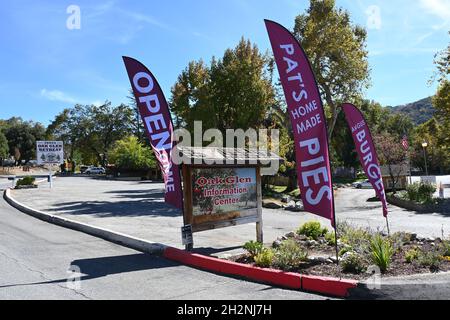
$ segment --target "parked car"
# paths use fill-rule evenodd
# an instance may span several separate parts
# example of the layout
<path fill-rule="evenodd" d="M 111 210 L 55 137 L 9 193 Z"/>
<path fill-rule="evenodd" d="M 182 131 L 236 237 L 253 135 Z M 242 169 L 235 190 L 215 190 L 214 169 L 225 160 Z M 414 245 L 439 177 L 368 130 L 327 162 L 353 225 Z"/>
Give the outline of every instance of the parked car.
<path fill-rule="evenodd" d="M 104 168 L 100 167 L 91 167 L 87 169 L 86 169 L 84 173 L 89 174 L 105 174 L 106 172 Z"/>
<path fill-rule="evenodd" d="M 89 166 L 84 165 L 80 166 L 80 173 L 82 173 L 82 174 L 86 172 L 86 170 L 93 167 L 92 165 L 90 166 Z"/>
<path fill-rule="evenodd" d="M 355 181 L 352 185 L 353 187 L 358 189 L 365 188 L 372 188 L 372 185 L 368 179 L 367 180 L 356 182 Z"/>

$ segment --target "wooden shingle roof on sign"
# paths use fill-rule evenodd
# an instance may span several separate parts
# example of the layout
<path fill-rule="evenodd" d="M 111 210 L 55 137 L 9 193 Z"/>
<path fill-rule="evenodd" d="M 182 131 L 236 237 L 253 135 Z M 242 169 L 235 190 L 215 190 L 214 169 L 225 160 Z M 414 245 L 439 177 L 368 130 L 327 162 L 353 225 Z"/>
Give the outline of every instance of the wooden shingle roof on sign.
<path fill-rule="evenodd" d="M 254 149 L 238 148 L 212 147 L 200 147 L 178 146 L 176 148 L 180 157 L 182 156 L 193 161 L 190 163 L 200 164 L 198 163 L 210 164 L 214 162 L 216 164 L 250 164 L 267 165 L 272 161 L 283 161 L 278 155 L 271 151 Z"/>

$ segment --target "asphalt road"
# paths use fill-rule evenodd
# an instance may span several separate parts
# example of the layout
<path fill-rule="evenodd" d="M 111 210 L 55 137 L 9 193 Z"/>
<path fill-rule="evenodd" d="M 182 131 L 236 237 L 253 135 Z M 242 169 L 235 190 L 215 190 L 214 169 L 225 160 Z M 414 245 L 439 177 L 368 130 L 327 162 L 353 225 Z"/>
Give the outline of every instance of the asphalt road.
<path fill-rule="evenodd" d="M 336 199 L 336 216 L 339 221 L 345 221 L 352 224 L 370 228 L 373 230 L 382 230 L 386 231 L 386 222 L 382 214 L 381 202 L 368 202 L 367 200 L 375 195 L 374 189 L 359 189 L 345 188 L 339 190 Z M 403 231 L 414 232 L 421 236 L 434 237 L 442 237 L 442 232 L 446 238 L 450 236 L 450 212 L 446 213 L 429 213 L 425 214 L 411 211 L 388 204 L 390 232 Z"/>
<path fill-rule="evenodd" d="M 2 199 L 0 203 L 0 299 L 195 299 L 240 299 L 244 300 L 259 299 L 326 299 L 325 297 L 296 291 L 285 290 L 269 286 L 221 276 L 180 265 L 161 258 L 141 253 L 74 231 L 49 224 L 35 219 L 12 208 Z M 76 266 L 80 269 L 71 268 L 81 274 L 69 272 L 70 266 Z"/>

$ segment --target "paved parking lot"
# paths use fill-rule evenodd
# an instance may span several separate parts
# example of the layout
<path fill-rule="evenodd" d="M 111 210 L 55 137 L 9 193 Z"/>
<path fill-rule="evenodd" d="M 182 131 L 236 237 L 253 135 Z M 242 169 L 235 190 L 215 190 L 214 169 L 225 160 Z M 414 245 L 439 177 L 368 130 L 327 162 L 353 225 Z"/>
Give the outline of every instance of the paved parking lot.
<path fill-rule="evenodd" d="M 42 183 L 38 189 L 24 190 L 15 190 L 11 193 L 17 200 L 33 208 L 79 221 L 156 242 L 182 248 L 180 229 L 183 223 L 181 212 L 166 205 L 163 199 L 163 184 L 137 181 L 111 181 L 85 177 L 62 177 L 55 180 L 54 188 L 50 189 L 47 183 Z M 339 189 L 336 196 L 336 214 L 338 221 L 345 221 L 358 225 L 375 229 L 385 230 L 386 222 L 382 215 L 380 202 L 367 202 L 367 199 L 374 196 L 374 190 Z M 389 221 L 392 232 L 403 230 L 417 233 L 424 236 L 441 236 L 442 229 L 446 235 L 450 234 L 450 214 L 420 214 L 389 205 Z M 194 234 L 195 247 L 204 247 L 211 252 L 225 248 L 237 248 L 247 241 L 255 238 L 255 223 L 207 231 Z M 318 220 L 328 227 L 328 221 L 309 213 L 264 209 L 263 214 L 265 243 L 270 243 L 280 236 L 295 229 L 307 220 Z"/>

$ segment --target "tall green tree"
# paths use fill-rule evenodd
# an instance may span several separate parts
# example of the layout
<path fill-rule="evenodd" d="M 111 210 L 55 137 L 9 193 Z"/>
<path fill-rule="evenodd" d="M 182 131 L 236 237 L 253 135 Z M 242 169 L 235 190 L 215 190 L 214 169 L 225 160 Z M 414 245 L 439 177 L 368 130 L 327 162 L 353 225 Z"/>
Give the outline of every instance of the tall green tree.
<path fill-rule="evenodd" d="M 374 142 L 377 152 L 379 158 L 380 164 L 386 166 L 388 170 L 392 183 L 392 189 L 395 194 L 397 186 L 399 182 L 403 167 L 405 166 L 407 158 L 407 152 L 400 146 L 400 141 L 391 135 L 385 132 L 381 134 L 376 134 L 374 137 Z"/>
<path fill-rule="evenodd" d="M 3 165 L 3 160 L 7 158 L 9 155 L 9 148 L 8 141 L 4 134 L 0 130 L 0 165 Z"/>
<path fill-rule="evenodd" d="M 368 52 L 366 48 L 366 41 L 367 33 L 363 27 L 351 24 L 349 12 L 335 6 L 335 0 L 311 0 L 307 12 L 296 17 L 295 22 L 294 33 L 304 49 L 309 58 L 324 100 L 329 109 L 328 134 L 331 138 L 340 111 L 339 104 L 343 102 L 354 102 L 363 95 L 363 91 L 369 86 L 369 75 Z"/>
<path fill-rule="evenodd" d="M 248 41 L 242 39 L 234 49 L 227 49 L 221 59 L 213 58 L 210 66 L 206 65 L 202 60 L 190 62 L 186 69 L 182 71 L 171 91 L 172 95 L 170 102 L 171 109 L 175 115 L 177 124 L 191 130 L 195 120 L 202 121 L 204 129 L 216 128 L 222 131 L 239 128 L 244 129 L 260 127 L 269 109 L 274 104 L 274 93 L 270 71 L 271 59 L 266 55 L 260 53 L 259 49 Z"/>
<path fill-rule="evenodd" d="M 45 137 L 45 128 L 39 123 L 28 121 L 24 121 L 20 118 L 14 117 L 5 121 L 3 132 L 8 142 L 9 154 L 14 155 L 18 166 L 23 161 L 27 162 L 35 157 L 36 145 L 36 141 L 41 140 Z"/>
<path fill-rule="evenodd" d="M 70 146 L 70 157 L 73 157 L 75 151 L 77 150 L 83 154 L 83 160 L 93 161 L 94 160 L 104 166 L 107 164 L 108 154 L 114 143 L 132 133 L 133 111 L 129 106 L 122 104 L 116 107 L 112 107 L 110 102 L 106 102 L 102 106 L 88 105 L 77 105 L 70 109 L 65 110 L 57 116 L 47 130 L 47 134 L 55 138 L 65 141 Z"/>
<path fill-rule="evenodd" d="M 154 169 L 157 165 L 156 159 L 152 150 L 148 147 L 141 143 L 136 136 L 128 136 L 124 138 L 115 142 L 113 147 L 110 152 L 109 161 L 115 164 L 117 168 L 121 169 L 142 170 Z"/>

